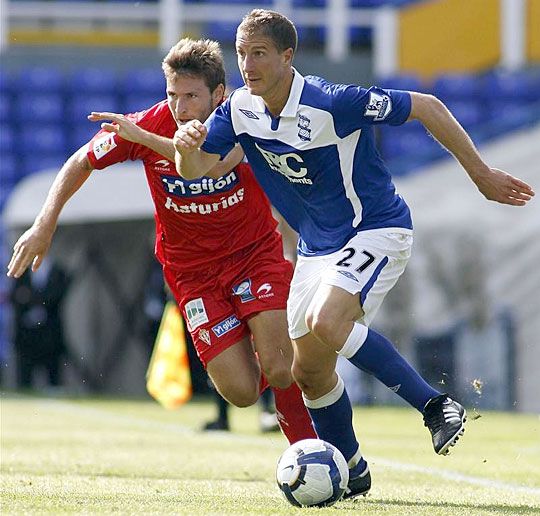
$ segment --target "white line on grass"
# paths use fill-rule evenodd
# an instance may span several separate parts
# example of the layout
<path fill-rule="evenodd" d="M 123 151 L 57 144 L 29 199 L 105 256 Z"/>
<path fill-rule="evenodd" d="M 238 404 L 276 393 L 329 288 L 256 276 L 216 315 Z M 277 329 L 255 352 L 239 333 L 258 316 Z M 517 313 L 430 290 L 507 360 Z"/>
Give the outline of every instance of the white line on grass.
<path fill-rule="evenodd" d="M 270 441 L 278 448 L 283 446 L 283 439 L 273 439 L 270 435 L 262 436 L 250 436 L 234 434 L 229 432 L 209 432 L 203 433 L 176 423 L 168 423 L 132 416 L 112 413 L 108 411 L 92 407 L 84 407 L 74 402 L 54 399 L 36 400 L 39 404 L 71 413 L 75 410 L 81 415 L 93 417 L 98 416 L 103 420 L 126 423 L 146 428 L 152 428 L 177 434 L 191 435 L 213 440 L 237 441 L 267 447 Z M 373 462 L 389 469 L 400 471 L 413 472 L 446 479 L 453 481 L 490 488 L 505 489 L 526 494 L 540 495 L 540 488 L 531 487 L 479 477 L 467 475 L 449 470 L 427 467 L 385 459 L 380 457 L 373 457 Z"/>

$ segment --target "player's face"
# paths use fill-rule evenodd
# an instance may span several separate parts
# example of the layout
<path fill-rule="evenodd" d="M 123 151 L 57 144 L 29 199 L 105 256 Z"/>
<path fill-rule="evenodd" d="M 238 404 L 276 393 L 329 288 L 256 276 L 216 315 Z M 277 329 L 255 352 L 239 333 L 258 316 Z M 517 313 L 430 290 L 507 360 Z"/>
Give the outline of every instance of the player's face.
<path fill-rule="evenodd" d="M 175 75 L 167 78 L 167 98 L 169 107 L 174 118 L 179 126 L 191 120 L 195 119 L 204 122 L 221 101 L 223 97 L 224 90 L 223 85 L 219 85 L 214 92 L 210 91 L 203 78 L 189 75 Z"/>
<path fill-rule="evenodd" d="M 248 35 L 239 30 L 236 39 L 236 49 L 239 68 L 245 83 L 250 93 L 267 99 L 282 96 L 285 90 L 287 96 L 291 78 L 292 49 L 288 49 L 283 52 L 279 51 L 271 39 L 257 33 Z"/>

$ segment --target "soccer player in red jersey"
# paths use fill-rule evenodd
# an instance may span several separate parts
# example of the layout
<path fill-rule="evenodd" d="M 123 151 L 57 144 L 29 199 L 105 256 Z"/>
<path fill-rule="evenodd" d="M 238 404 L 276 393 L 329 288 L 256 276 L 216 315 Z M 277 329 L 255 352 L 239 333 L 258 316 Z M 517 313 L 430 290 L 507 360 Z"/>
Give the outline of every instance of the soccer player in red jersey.
<path fill-rule="evenodd" d="M 73 154 L 60 171 L 34 224 L 16 242 L 7 275 L 18 278 L 31 263 L 33 272 L 38 269 L 50 246 L 59 215 L 64 205 L 95 170 L 128 160 L 142 160 L 155 207 L 156 235 L 155 253 L 163 268 L 164 276 L 183 313 L 199 357 L 220 393 L 235 406 L 244 407 L 254 404 L 268 383 L 273 390 L 280 426 L 290 442 L 317 436 L 291 373 L 293 351 L 288 335 L 285 309 L 293 267 L 283 256 L 282 242 L 269 202 L 257 182 L 240 149 L 235 149 L 206 176 L 192 181 L 180 178 L 175 172 L 173 137 L 177 127 L 193 119 L 204 120 L 222 102 L 225 86 L 225 75 L 222 55 L 218 42 L 184 39 L 172 47 L 162 63 L 167 85 L 167 99 L 144 111 L 132 114 L 92 113 L 88 118 L 93 121 L 108 120 L 90 142 Z"/>

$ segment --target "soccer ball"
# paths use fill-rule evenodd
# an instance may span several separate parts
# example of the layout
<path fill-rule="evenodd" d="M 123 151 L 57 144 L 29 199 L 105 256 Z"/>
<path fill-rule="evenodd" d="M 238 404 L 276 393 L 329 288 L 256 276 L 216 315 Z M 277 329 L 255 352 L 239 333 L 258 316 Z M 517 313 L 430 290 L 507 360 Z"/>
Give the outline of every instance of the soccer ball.
<path fill-rule="evenodd" d="M 330 443 L 317 439 L 306 439 L 293 444 L 283 453 L 278 462 L 276 474 L 277 484 L 287 501 L 296 506 L 316 506 L 320 507 L 332 505 L 341 499 L 347 486 L 349 478 L 349 471 L 347 463 L 342 453 Z"/>

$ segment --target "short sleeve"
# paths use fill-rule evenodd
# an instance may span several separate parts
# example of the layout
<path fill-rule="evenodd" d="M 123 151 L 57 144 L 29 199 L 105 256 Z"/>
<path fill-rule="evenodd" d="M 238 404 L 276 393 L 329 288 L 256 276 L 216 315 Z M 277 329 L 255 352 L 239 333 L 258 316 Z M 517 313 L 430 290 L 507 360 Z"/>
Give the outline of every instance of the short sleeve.
<path fill-rule="evenodd" d="M 229 153 L 238 141 L 232 123 L 230 105 L 230 96 L 225 102 L 216 108 L 205 123 L 208 133 L 205 141 L 201 147 L 202 150 L 210 154 L 218 154 L 223 158 Z"/>
<path fill-rule="evenodd" d="M 386 90 L 376 87 L 367 89 L 357 86 L 347 86 L 339 85 L 334 92 L 332 110 L 338 132 L 347 134 L 362 127 L 381 124 L 400 125 L 406 122 L 410 114 L 411 108 L 411 97 L 409 92 L 397 90 Z"/>

